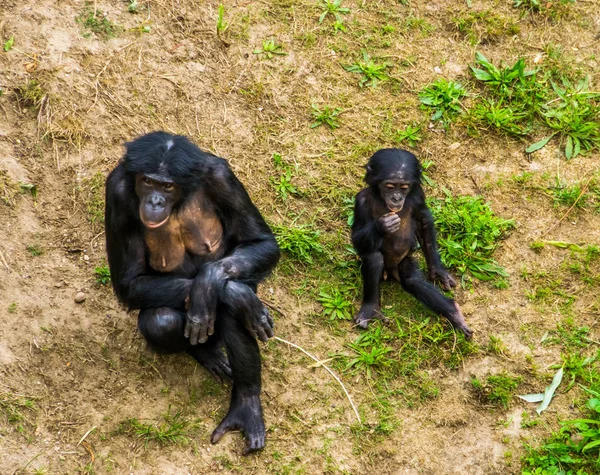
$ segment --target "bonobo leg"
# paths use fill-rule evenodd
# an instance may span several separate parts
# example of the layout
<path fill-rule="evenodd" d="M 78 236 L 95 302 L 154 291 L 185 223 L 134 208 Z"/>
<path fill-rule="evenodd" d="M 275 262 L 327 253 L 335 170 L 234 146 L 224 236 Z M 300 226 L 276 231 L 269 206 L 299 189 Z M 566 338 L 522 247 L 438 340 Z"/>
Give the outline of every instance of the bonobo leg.
<path fill-rule="evenodd" d="M 245 318 L 242 311 L 233 311 L 223 305 L 220 305 L 216 323 L 217 331 L 221 333 L 228 355 L 232 371 L 233 385 L 230 405 L 227 415 L 214 431 L 211 438 L 211 443 L 217 443 L 228 431 L 241 430 L 246 439 L 243 455 L 263 448 L 265 444 L 265 429 L 260 398 L 261 384 L 261 360 L 259 348 L 257 342 L 245 325 Z"/>
<path fill-rule="evenodd" d="M 161 353 L 173 353 L 186 351 L 192 356 L 214 376 L 221 380 L 231 378 L 231 371 L 227 358 L 222 350 L 222 343 L 216 334 L 205 343 L 200 345 L 192 346 L 183 334 L 186 315 L 181 311 L 167 307 L 145 309 L 139 312 L 138 327 L 140 331 L 154 350 Z"/>
<path fill-rule="evenodd" d="M 384 267 L 384 259 L 382 253 L 375 252 L 362 257 L 361 271 L 363 280 L 363 301 L 360 309 L 354 318 L 354 322 L 359 326 L 363 328 L 367 328 L 370 321 L 375 318 L 386 320 L 381 312 L 380 301 L 380 284 Z"/>
<path fill-rule="evenodd" d="M 430 309 L 436 313 L 440 314 L 447 318 L 453 326 L 464 334 L 467 339 L 471 338 L 473 332 L 467 325 L 463 315 L 457 303 L 452 299 L 445 296 L 433 285 L 426 281 L 415 260 L 411 257 L 406 257 L 399 265 L 399 271 L 402 287 Z"/>

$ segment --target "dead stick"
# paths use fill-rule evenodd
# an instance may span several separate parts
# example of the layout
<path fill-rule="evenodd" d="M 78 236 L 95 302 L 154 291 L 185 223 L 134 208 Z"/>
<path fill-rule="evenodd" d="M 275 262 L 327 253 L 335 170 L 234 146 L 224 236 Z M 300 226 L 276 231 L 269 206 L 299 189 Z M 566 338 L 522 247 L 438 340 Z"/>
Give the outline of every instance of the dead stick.
<path fill-rule="evenodd" d="M 275 336 L 273 338 L 295 348 L 296 348 L 318 363 L 321 366 L 329 372 L 342 388 L 345 394 L 348 399 L 351 406 L 354 411 L 359 423 L 362 424 L 362 420 L 349 394 L 344 385 L 334 372 L 328 367 L 320 360 L 299 346 L 295 344 L 281 338 Z"/>

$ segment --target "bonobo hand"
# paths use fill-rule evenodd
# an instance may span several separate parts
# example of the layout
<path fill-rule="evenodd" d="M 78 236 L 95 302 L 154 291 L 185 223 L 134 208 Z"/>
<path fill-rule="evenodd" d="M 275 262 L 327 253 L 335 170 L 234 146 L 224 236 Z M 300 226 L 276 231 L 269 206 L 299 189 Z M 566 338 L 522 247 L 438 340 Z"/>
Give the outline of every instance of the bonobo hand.
<path fill-rule="evenodd" d="M 400 228 L 401 219 L 395 212 L 391 212 L 382 216 L 377 220 L 377 224 L 378 228 L 386 234 L 392 234 L 398 231 Z"/>
<path fill-rule="evenodd" d="M 256 298 L 260 307 L 256 306 L 254 311 L 245 312 L 244 315 L 246 327 L 250 333 L 261 341 L 265 342 L 274 335 L 274 321 L 267 309 L 257 297 Z"/>
<path fill-rule="evenodd" d="M 434 266 L 429 269 L 429 280 L 433 282 L 439 282 L 441 286 L 444 290 L 449 290 L 452 288 L 456 287 L 456 282 L 444 267 L 436 267 Z"/>
<path fill-rule="evenodd" d="M 244 325 L 251 334 L 262 341 L 266 341 L 273 336 L 274 321 L 268 311 L 253 290 L 248 286 L 242 283 L 231 280 L 226 283 L 225 296 L 226 304 L 232 311 L 241 316 Z"/>
<path fill-rule="evenodd" d="M 205 343 L 210 335 L 214 334 L 214 328 L 218 298 L 224 286 L 227 282 L 225 273 L 219 263 L 207 264 L 194 281 L 190 293 L 186 322 L 184 330 L 184 337 L 189 339 L 191 344 Z"/>

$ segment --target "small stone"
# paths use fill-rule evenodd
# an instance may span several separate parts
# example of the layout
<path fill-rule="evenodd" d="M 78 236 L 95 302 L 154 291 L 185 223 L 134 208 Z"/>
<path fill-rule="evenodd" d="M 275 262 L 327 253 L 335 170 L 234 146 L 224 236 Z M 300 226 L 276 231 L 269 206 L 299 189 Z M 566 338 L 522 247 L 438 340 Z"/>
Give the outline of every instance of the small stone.
<path fill-rule="evenodd" d="M 83 257 L 84 261 L 87 261 L 85 262 L 89 261 L 90 257 L 88 255 L 84 255 Z"/>
<path fill-rule="evenodd" d="M 74 299 L 75 303 L 82 303 L 86 300 L 86 296 L 83 292 L 79 292 L 75 295 Z"/>

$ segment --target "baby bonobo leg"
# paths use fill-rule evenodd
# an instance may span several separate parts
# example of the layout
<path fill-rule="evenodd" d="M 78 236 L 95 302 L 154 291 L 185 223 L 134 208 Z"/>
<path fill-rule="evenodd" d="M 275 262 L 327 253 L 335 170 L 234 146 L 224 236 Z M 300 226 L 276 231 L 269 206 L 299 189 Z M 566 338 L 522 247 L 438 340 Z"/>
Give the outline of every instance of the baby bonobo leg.
<path fill-rule="evenodd" d="M 362 257 L 362 263 L 361 270 L 364 288 L 363 301 L 360 309 L 353 319 L 356 325 L 366 329 L 370 321 L 376 318 L 387 321 L 381 312 L 380 301 L 380 284 L 383 272 L 384 264 L 384 259 L 382 253 L 375 252 Z"/>
<path fill-rule="evenodd" d="M 464 317 L 457 303 L 452 299 L 445 296 L 433 285 L 426 281 L 415 260 L 411 257 L 406 257 L 399 265 L 399 272 L 402 287 L 430 309 L 436 313 L 440 314 L 447 318 L 453 326 L 455 328 L 463 333 L 468 340 L 472 337 L 472 330 L 468 327 Z"/>

